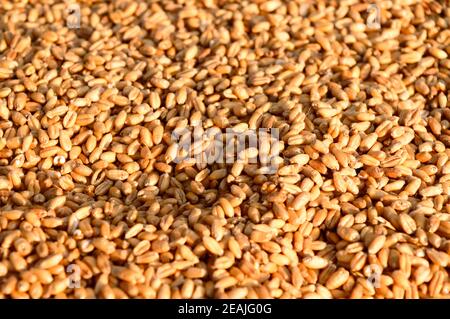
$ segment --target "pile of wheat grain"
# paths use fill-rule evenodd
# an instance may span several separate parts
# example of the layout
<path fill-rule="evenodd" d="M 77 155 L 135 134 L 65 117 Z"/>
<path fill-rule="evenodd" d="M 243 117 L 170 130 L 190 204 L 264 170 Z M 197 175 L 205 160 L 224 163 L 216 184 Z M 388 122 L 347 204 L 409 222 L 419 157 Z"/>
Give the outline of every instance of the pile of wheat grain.
<path fill-rule="evenodd" d="M 110 1 L 0 0 L 0 298 L 425 298 L 450 296 L 450 111 L 449 107 L 450 67 L 450 5 L 448 1 L 413 0 L 384 1 L 224 0 L 116 0 Z M 172 136 L 178 130 L 230 130 L 277 129 L 280 140 L 269 147 L 278 150 L 276 173 L 262 172 L 260 163 L 243 162 L 225 163 L 188 159 L 175 162 L 179 149 Z M 258 156 L 258 149 L 247 149 L 245 159 Z"/>

